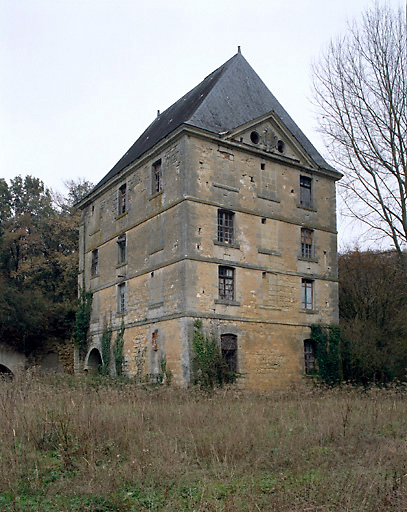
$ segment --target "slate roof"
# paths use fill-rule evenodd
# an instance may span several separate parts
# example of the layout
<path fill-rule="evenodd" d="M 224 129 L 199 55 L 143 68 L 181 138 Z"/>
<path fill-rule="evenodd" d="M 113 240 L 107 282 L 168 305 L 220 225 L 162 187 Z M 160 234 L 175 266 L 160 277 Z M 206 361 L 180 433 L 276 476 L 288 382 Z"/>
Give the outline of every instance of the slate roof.
<path fill-rule="evenodd" d="M 240 52 L 239 52 L 208 76 L 199 84 L 158 116 L 103 179 L 96 185 L 92 192 L 96 190 L 141 156 L 147 151 L 181 125 L 185 124 L 205 129 L 211 132 L 220 133 L 232 130 L 265 114 L 273 112 L 277 115 L 312 159 L 319 167 L 331 171 L 335 171 L 322 157 L 258 76 Z"/>

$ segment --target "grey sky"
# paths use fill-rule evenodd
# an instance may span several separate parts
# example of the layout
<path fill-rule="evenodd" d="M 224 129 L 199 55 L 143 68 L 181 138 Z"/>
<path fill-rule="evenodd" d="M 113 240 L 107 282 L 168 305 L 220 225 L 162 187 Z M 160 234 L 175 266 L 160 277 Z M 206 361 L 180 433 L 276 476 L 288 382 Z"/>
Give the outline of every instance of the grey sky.
<path fill-rule="evenodd" d="M 316 123 L 311 102 L 311 76 L 310 65 L 330 39 L 346 30 L 346 20 L 358 16 L 373 1 L 359 0 L 259 0 L 252 2 L 245 0 L 157 0 L 150 2 L 135 0 L 0 0 L 0 176 L 9 179 L 19 174 L 31 174 L 42 179 L 49 188 L 63 190 L 63 180 L 81 176 L 95 183 L 105 175 L 156 116 L 157 109 L 164 110 L 235 53 L 239 44 L 244 56 L 284 107 L 319 150 L 324 153 L 323 145 L 315 131 Z M 391 0 L 390 5 L 402 5 L 401 0 Z"/>

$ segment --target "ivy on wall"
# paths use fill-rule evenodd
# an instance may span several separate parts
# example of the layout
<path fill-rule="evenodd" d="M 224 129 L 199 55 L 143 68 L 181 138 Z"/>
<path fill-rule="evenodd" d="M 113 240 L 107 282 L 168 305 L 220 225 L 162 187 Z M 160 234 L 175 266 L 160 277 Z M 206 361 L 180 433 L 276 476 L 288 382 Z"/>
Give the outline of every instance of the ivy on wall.
<path fill-rule="evenodd" d="M 123 348 L 124 344 L 124 338 L 125 326 L 122 318 L 121 326 L 117 334 L 114 342 L 113 353 L 115 365 L 116 373 L 117 376 L 121 376 L 123 374 L 124 360 Z"/>
<path fill-rule="evenodd" d="M 83 288 L 80 288 L 79 293 L 77 304 L 77 309 L 75 315 L 75 323 L 73 333 L 73 340 L 75 345 L 80 351 L 82 353 L 86 350 L 87 342 L 87 333 L 89 328 L 92 302 L 93 297 L 91 292 L 87 291 Z"/>
<path fill-rule="evenodd" d="M 341 336 L 340 327 L 336 325 L 327 325 L 315 324 L 311 326 L 311 337 L 316 343 L 315 354 L 318 365 L 318 374 L 321 380 L 330 385 L 334 385 L 339 383 L 343 380 L 341 350 Z"/>

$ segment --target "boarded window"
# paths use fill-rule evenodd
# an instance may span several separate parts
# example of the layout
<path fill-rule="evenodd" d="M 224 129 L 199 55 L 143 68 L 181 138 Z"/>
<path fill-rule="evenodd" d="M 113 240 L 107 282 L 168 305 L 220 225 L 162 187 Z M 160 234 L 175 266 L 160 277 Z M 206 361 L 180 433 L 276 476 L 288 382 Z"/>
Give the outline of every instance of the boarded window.
<path fill-rule="evenodd" d="M 117 240 L 118 248 L 118 263 L 121 264 L 125 263 L 126 261 L 127 256 L 126 251 L 126 234 L 124 234 L 119 236 Z"/>
<path fill-rule="evenodd" d="M 233 301 L 234 299 L 234 269 L 230 267 L 223 266 L 219 266 L 219 299 Z"/>
<path fill-rule="evenodd" d="M 223 359 L 227 365 L 230 372 L 237 373 L 237 336 L 232 334 L 222 334 L 221 337 L 221 351 Z"/>
<path fill-rule="evenodd" d="M 118 215 L 120 215 L 126 212 L 127 208 L 126 199 L 126 183 L 119 188 L 118 195 Z"/>
<path fill-rule="evenodd" d="M 222 210 L 218 210 L 218 238 L 217 238 L 219 242 L 228 243 L 233 243 L 234 239 L 234 213 L 229 211 Z"/>
<path fill-rule="evenodd" d="M 99 260 L 98 253 L 98 249 L 96 249 L 92 251 L 91 256 L 91 275 L 94 276 L 98 274 L 99 270 L 99 265 L 98 258 Z"/>
<path fill-rule="evenodd" d="M 314 296 L 314 281 L 307 279 L 302 279 L 302 308 L 305 309 L 312 310 L 313 308 Z"/>
<path fill-rule="evenodd" d="M 301 256 L 304 258 L 311 259 L 313 256 L 313 234 L 312 230 L 306 229 L 302 228 L 304 229 L 301 229 Z"/>
<path fill-rule="evenodd" d="M 161 159 L 160 159 L 153 164 L 152 169 L 152 194 L 159 193 L 162 189 L 162 172 Z"/>
<path fill-rule="evenodd" d="M 316 345 L 314 340 L 310 339 L 306 339 L 304 342 L 304 355 L 305 373 L 308 374 L 316 372 Z"/>
<path fill-rule="evenodd" d="M 309 208 L 311 208 L 312 204 L 312 199 L 311 188 L 312 182 L 311 178 L 303 176 L 300 176 L 300 205 Z"/>

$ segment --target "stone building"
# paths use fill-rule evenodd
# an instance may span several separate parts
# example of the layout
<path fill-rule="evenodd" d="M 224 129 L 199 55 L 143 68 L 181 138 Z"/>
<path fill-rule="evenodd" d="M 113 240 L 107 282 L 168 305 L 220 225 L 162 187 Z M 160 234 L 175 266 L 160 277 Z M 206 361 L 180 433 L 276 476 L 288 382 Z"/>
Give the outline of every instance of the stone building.
<path fill-rule="evenodd" d="M 240 385 L 254 389 L 267 389 L 297 380 L 313 366 L 313 344 L 310 339 L 310 324 L 336 322 L 338 318 L 336 212 L 335 182 L 342 176 L 323 159 L 239 52 L 156 118 L 113 168 L 79 204 L 83 214 L 80 236 L 80 283 L 93 293 L 88 353 L 83 363 L 88 369 L 101 362 L 101 339 L 104 327 L 109 324 L 115 332 L 123 321 L 125 325 L 125 370 L 129 376 L 159 375 L 164 358 L 176 384 L 186 386 L 191 378 L 191 347 L 194 320 L 201 319 L 205 331 L 215 336 L 230 367 L 238 372 Z"/>

